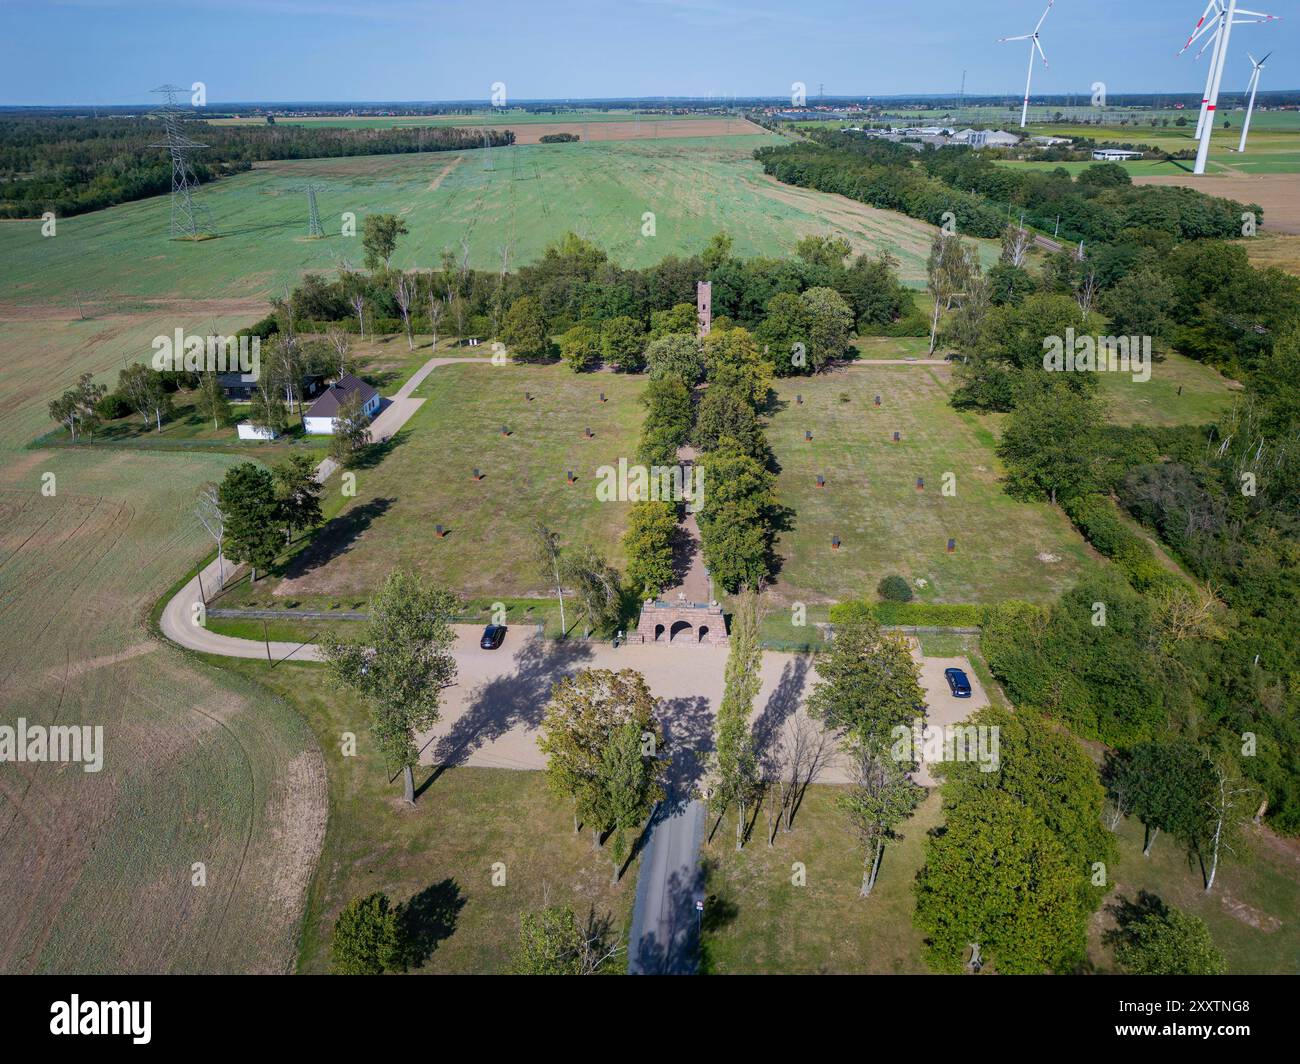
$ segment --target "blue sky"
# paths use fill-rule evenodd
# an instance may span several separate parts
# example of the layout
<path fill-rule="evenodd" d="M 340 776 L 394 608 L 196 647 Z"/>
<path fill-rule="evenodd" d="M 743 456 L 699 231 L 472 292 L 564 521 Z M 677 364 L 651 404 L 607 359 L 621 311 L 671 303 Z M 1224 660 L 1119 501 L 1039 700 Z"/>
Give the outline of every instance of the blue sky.
<path fill-rule="evenodd" d="M 827 94 L 957 93 L 965 69 L 968 93 L 1019 95 L 1027 61 L 1023 43 L 996 44 L 997 37 L 1030 32 L 1047 0 L 702 0 L 352 0 L 143 0 L 0 0 L 0 104 L 133 103 L 149 99 L 148 90 L 161 82 L 206 82 L 210 101 L 486 99 L 492 82 L 503 81 L 511 98 L 789 94 L 791 82 L 804 81 L 811 97 L 823 83 Z M 1093 82 L 1105 82 L 1111 92 L 1194 91 L 1202 85 L 1205 59 L 1175 58 L 1205 0 L 1058 0 L 1041 33 L 1051 68 L 1034 71 L 1035 93 L 1089 93 Z M 1251 70 L 1245 52 L 1274 50 L 1263 88 L 1300 88 L 1300 4 L 1293 0 L 1258 0 L 1252 5 L 1285 17 L 1285 22 L 1234 29 L 1225 89 L 1243 88 Z"/>

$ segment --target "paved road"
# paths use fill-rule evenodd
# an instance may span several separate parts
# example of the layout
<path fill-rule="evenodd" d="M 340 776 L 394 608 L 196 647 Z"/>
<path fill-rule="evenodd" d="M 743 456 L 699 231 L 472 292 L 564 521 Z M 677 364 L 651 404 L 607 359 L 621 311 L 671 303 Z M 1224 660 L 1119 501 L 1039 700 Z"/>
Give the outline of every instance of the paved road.
<path fill-rule="evenodd" d="M 698 855 L 704 836 L 706 812 L 703 803 L 678 793 L 670 795 L 655 816 L 652 832 L 642 854 L 629 941 L 628 974 L 694 974 L 698 964 L 698 919 L 695 903 L 704 896 L 704 883 Z"/>
<path fill-rule="evenodd" d="M 225 656 L 248 658 L 266 658 L 268 651 L 266 643 L 220 635 L 207 631 L 200 623 L 196 607 L 199 602 L 212 598 L 221 585 L 218 561 L 214 560 L 180 590 L 166 606 L 160 620 L 161 631 L 171 640 L 190 649 Z M 428 359 L 388 401 L 371 425 L 371 437 L 374 442 L 385 442 L 400 430 L 426 400 L 411 397 L 418 386 L 438 367 L 462 363 L 492 366 L 490 359 L 437 356 Z M 271 642 L 269 652 L 273 660 L 321 660 L 316 646 Z M 314 476 L 322 484 L 339 468 L 333 459 L 325 458 L 318 465 Z M 228 562 L 224 566 L 226 580 L 232 579 L 237 569 Z"/>

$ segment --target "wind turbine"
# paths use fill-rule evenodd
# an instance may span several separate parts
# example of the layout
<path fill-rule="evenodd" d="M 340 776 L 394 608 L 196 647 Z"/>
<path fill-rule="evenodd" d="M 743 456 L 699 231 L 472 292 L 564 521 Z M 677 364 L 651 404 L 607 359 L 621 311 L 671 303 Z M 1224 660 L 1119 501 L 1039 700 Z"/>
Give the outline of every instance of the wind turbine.
<path fill-rule="evenodd" d="M 1238 150 L 1239 153 L 1245 153 L 1247 138 L 1256 98 L 1261 72 L 1271 53 L 1266 54 L 1262 59 L 1256 61 L 1253 56 L 1248 52 L 1253 68 L 1249 90 L 1250 94 L 1246 116 L 1243 125 L 1241 138 Z"/>
<path fill-rule="evenodd" d="M 1205 10 L 1185 44 L 1178 54 L 1182 56 L 1198 39 L 1210 32 L 1209 37 L 1195 57 L 1198 61 L 1207 48 L 1216 43 L 1223 18 L 1224 7 L 1220 0 L 1210 0 Z M 1212 54 L 1207 73 L 1207 78 L 1199 113 L 1195 136 L 1199 142 L 1206 118 L 1218 51 Z"/>
<path fill-rule="evenodd" d="M 1054 4 L 1054 0 L 1050 0 L 1047 7 L 1031 34 L 1000 38 L 999 43 L 1024 40 L 1030 40 L 1028 72 L 1022 111 L 1022 119 L 1020 125 L 1022 129 L 1026 127 L 1032 77 L 1032 72 L 1034 67 L 1035 49 L 1042 58 L 1045 67 L 1049 65 L 1039 41 L 1039 30 Z"/>
<path fill-rule="evenodd" d="M 1232 26 L 1242 24 L 1265 23 L 1279 20 L 1277 16 L 1239 9 L 1236 0 L 1212 0 L 1182 51 L 1186 51 L 1191 44 L 1214 28 L 1199 56 L 1213 43 L 1211 66 L 1208 76 L 1206 95 L 1203 107 L 1202 121 L 1198 125 L 1199 144 L 1193 174 L 1204 175 L 1214 126 L 1214 120 Z M 1213 13 L 1213 21 L 1206 21 Z"/>

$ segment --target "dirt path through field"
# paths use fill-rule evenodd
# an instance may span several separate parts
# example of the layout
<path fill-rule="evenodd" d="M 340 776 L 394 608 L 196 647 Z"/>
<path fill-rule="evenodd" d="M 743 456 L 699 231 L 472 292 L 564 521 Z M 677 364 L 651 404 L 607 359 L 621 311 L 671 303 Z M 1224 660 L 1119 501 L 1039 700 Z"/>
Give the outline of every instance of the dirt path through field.
<path fill-rule="evenodd" d="M 445 166 L 442 169 L 433 179 L 427 187 L 427 191 L 432 192 L 437 190 L 446 178 L 463 160 L 463 156 L 459 155 Z"/>

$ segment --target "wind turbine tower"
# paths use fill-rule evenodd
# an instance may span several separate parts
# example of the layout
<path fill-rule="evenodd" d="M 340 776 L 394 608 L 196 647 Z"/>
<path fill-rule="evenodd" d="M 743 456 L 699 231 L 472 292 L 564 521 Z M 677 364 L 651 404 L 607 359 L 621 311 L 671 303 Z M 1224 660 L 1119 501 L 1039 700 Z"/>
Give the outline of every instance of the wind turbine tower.
<path fill-rule="evenodd" d="M 1244 153 L 1246 149 L 1247 138 L 1256 98 L 1260 76 L 1265 64 L 1271 53 L 1266 54 L 1262 59 L 1256 61 L 1251 53 L 1246 53 L 1251 61 L 1253 68 L 1249 89 L 1249 98 L 1246 116 L 1243 124 L 1242 133 L 1238 149 L 1238 153 Z"/>
<path fill-rule="evenodd" d="M 1041 56 L 1044 66 L 1048 67 L 1048 62 L 1041 46 L 1039 38 L 1039 30 L 1054 5 L 1054 0 L 1050 0 L 1047 6 L 1031 34 L 1000 38 L 998 43 L 1026 40 L 1030 40 L 1028 71 L 1022 110 L 1021 128 L 1026 128 L 1031 85 L 1035 59 L 1035 51 Z"/>
<path fill-rule="evenodd" d="M 1207 162 L 1232 25 L 1265 23 L 1279 20 L 1276 16 L 1240 9 L 1236 0 L 1212 0 L 1182 51 L 1204 35 L 1209 35 L 1198 56 L 1211 46 L 1211 67 L 1208 73 L 1206 95 L 1203 102 L 1202 119 L 1198 126 L 1199 145 L 1193 173 L 1197 175 L 1204 174 Z"/>

